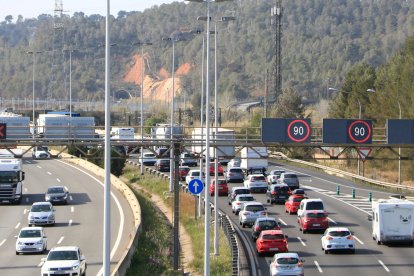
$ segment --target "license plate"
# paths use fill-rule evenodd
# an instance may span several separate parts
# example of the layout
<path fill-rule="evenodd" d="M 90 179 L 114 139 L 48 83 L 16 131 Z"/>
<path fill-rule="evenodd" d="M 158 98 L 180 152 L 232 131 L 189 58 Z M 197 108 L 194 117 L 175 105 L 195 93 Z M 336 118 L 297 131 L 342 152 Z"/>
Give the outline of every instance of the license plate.
<path fill-rule="evenodd" d="M 313 224 L 313 226 L 320 226 L 320 224 Z"/>
<path fill-rule="evenodd" d="M 286 196 L 279 196 L 279 198 L 286 198 Z"/>
<path fill-rule="evenodd" d="M 342 245 L 337 245 L 334 247 L 339 248 L 344 248 L 346 246 Z"/>
<path fill-rule="evenodd" d="M 273 251 L 278 251 L 278 248 L 271 248 L 268 250 Z"/>
<path fill-rule="evenodd" d="M 219 187 L 219 190 L 222 190 L 223 188 L 224 187 Z"/>

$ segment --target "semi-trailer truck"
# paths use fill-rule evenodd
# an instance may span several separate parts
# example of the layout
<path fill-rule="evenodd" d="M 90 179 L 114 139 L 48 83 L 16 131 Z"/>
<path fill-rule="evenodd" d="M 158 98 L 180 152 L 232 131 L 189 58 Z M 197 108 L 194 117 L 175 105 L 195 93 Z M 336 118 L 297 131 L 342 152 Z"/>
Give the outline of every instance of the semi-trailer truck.
<path fill-rule="evenodd" d="M 0 156 L 0 203 L 13 203 L 18 204 L 21 202 L 23 194 L 22 193 L 23 187 L 22 187 L 25 174 L 22 170 L 22 159 L 13 157 L 15 156 L 7 151 L 1 149 Z M 21 156 L 21 151 L 20 153 L 18 148 L 12 151 L 16 154 Z"/>

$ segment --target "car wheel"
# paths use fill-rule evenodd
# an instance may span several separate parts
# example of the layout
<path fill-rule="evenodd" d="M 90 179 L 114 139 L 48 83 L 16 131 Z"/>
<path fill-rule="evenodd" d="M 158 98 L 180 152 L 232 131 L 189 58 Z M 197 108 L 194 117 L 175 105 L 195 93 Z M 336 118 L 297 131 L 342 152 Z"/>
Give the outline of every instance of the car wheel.
<path fill-rule="evenodd" d="M 302 229 L 303 234 L 305 234 L 307 231 L 308 230 Z"/>
<path fill-rule="evenodd" d="M 270 201 L 271 200 L 267 199 L 267 203 L 270 203 Z"/>
<path fill-rule="evenodd" d="M 245 226 L 245 223 L 241 223 L 243 229 L 244 227 L 245 229 L 246 224 Z"/>
<path fill-rule="evenodd" d="M 15 251 L 16 255 L 19 255 L 20 253 L 16 251 L 16 253 Z"/>
<path fill-rule="evenodd" d="M 325 254 L 329 254 L 329 251 L 327 250 L 324 251 Z"/>
<path fill-rule="evenodd" d="M 263 256 L 263 252 L 262 254 L 261 252 L 257 251 L 258 256 L 261 257 Z"/>
<path fill-rule="evenodd" d="M 381 241 L 377 240 L 377 245 L 381 245 L 383 243 Z"/>
<path fill-rule="evenodd" d="M 288 211 L 289 216 L 290 215 L 292 214 L 292 213 L 290 209 Z"/>
<path fill-rule="evenodd" d="M 355 249 L 352 249 L 351 252 L 351 254 L 355 254 Z"/>
<path fill-rule="evenodd" d="M 228 205 L 231 205 L 231 202 L 229 202 Z"/>
<path fill-rule="evenodd" d="M 237 211 L 236 210 L 235 215 L 238 215 L 239 213 L 239 211 Z"/>
<path fill-rule="evenodd" d="M 241 221 L 239 221 L 239 224 L 242 225 Z"/>

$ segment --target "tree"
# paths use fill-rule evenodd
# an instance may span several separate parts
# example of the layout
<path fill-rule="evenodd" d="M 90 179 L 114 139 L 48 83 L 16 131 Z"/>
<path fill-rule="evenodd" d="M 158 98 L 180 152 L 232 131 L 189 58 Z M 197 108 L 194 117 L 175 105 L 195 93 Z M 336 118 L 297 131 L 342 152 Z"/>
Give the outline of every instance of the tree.
<path fill-rule="evenodd" d="M 296 91 L 292 88 L 288 88 L 283 90 L 281 95 L 279 96 L 276 104 L 274 108 L 276 108 L 272 114 L 273 117 L 282 118 L 304 118 L 304 110 L 301 98 Z"/>
<path fill-rule="evenodd" d="M 13 19 L 13 16 L 11 15 L 7 15 L 5 18 L 6 23 L 8 24 L 12 23 Z"/>

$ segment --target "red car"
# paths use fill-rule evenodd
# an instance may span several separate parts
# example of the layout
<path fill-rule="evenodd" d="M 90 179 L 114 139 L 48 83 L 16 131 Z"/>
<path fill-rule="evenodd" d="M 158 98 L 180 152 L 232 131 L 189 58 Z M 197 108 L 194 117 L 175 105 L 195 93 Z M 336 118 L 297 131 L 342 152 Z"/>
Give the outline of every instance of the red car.
<path fill-rule="evenodd" d="M 285 203 L 285 212 L 290 214 L 295 213 L 297 213 L 297 211 L 299 207 L 301 201 L 305 198 L 304 195 L 291 195 Z"/>
<path fill-rule="evenodd" d="M 214 162 L 210 162 L 210 168 L 209 166 L 210 176 L 216 175 L 215 174 L 215 164 Z M 224 169 L 222 165 L 218 162 L 218 174 L 219 176 L 223 176 L 224 174 Z"/>
<path fill-rule="evenodd" d="M 260 234 L 256 241 L 256 248 L 259 256 L 260 256 L 266 253 L 272 253 L 272 254 L 284 252 L 288 252 L 288 242 L 287 240 L 288 236 L 284 235 L 282 231 L 283 230 L 263 230 Z"/>
<path fill-rule="evenodd" d="M 191 169 L 187 166 L 180 166 L 179 169 L 179 175 L 181 180 L 185 180 L 185 179 L 187 175 L 190 170 Z"/>
<path fill-rule="evenodd" d="M 221 196 L 228 195 L 228 188 L 227 181 L 224 179 L 218 179 L 217 188 L 218 186 L 218 195 Z M 210 191 L 210 195 L 214 195 L 215 189 L 215 179 L 212 179 L 210 185 L 209 189 Z"/>
<path fill-rule="evenodd" d="M 299 218 L 299 230 L 303 231 L 303 233 L 305 233 L 310 230 L 321 230 L 325 231 L 329 226 L 328 215 L 326 211 L 319 211 L 313 210 L 311 211 L 303 212 Z"/>

